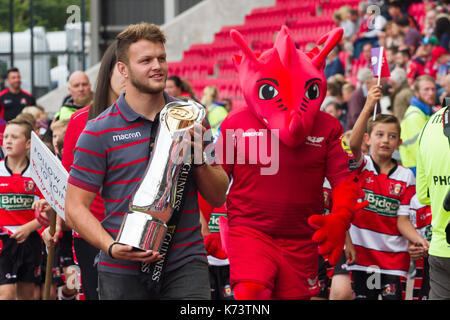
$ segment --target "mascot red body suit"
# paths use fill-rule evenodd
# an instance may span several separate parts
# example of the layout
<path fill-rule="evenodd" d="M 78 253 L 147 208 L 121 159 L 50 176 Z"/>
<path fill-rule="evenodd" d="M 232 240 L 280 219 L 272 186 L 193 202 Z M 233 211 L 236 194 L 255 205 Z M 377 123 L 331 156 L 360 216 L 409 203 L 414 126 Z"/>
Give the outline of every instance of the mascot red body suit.
<path fill-rule="evenodd" d="M 236 299 L 307 299 L 317 294 L 318 252 L 328 256 L 331 263 L 336 263 L 342 255 L 346 231 L 349 227 L 354 210 L 365 205 L 356 201 L 364 195 L 349 167 L 353 160 L 353 156 L 342 138 L 343 130 L 338 120 L 319 110 L 326 93 L 327 84 L 324 73 L 326 56 L 342 37 L 343 29 L 336 29 L 323 36 L 318 42 L 323 48 L 315 48 L 307 54 L 297 50 L 287 28 L 283 26 L 277 37 L 273 48 L 259 55 L 253 52 L 239 32 L 232 30 L 230 35 L 244 54 L 234 57 L 247 107 L 231 112 L 222 123 L 220 136 L 216 145 L 217 160 L 232 178 L 226 204 L 227 218 L 220 221 L 222 241 L 230 262 L 230 279 Z M 323 183 L 326 176 L 333 187 L 334 204 L 330 215 L 323 216 Z"/>

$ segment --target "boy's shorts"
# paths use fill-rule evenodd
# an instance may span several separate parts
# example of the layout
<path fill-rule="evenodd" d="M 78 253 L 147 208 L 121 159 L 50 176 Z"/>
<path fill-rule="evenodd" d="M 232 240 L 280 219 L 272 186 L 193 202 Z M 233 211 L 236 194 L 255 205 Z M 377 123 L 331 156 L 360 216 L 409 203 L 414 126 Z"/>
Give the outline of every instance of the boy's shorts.
<path fill-rule="evenodd" d="M 231 288 L 230 281 L 229 276 L 230 278 L 230 265 L 225 265 L 221 266 L 209 265 L 209 273 L 211 289 L 211 300 L 234 300 L 234 295 Z"/>
<path fill-rule="evenodd" d="M 319 254 L 319 277 L 318 275 L 320 291 L 318 297 L 328 299 L 331 287 L 332 277 L 335 275 L 344 274 L 349 275 L 350 273 L 349 271 L 343 268 L 343 266 L 346 262 L 346 257 L 344 251 L 340 260 L 334 267 L 329 265 L 328 260 L 326 260 Z"/>
<path fill-rule="evenodd" d="M 230 279 L 232 287 L 241 282 L 250 282 L 259 283 L 271 290 L 273 299 L 307 299 L 318 294 L 318 260 L 317 245 L 310 239 L 287 239 L 273 238 L 266 234 L 250 227 L 242 226 L 234 226 L 229 229 L 227 249 L 230 263 Z"/>
<path fill-rule="evenodd" d="M 24 243 L 18 244 L 16 240 L 7 235 L 0 236 L 3 243 L 3 247 L 0 256 L 0 285 L 9 284 L 13 284 L 19 282 L 25 282 L 39 284 L 41 280 L 41 264 L 42 240 L 37 232 L 32 232 Z"/>

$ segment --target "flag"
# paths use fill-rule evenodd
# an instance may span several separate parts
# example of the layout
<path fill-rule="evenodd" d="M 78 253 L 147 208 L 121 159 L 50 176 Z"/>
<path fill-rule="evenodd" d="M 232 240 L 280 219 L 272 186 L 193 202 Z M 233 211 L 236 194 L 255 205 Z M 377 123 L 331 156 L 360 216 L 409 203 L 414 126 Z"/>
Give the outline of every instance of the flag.
<path fill-rule="evenodd" d="M 374 77 L 378 77 L 381 73 L 381 78 L 386 77 L 390 77 L 390 72 L 385 53 L 384 47 L 379 47 L 375 48 L 371 48 L 371 60 L 373 72 Z"/>

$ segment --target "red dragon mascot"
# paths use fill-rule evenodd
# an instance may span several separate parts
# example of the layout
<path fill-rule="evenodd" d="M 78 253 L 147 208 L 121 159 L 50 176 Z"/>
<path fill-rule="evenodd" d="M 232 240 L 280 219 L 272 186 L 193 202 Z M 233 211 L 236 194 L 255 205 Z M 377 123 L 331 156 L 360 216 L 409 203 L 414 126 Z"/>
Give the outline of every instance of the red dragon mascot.
<path fill-rule="evenodd" d="M 320 38 L 315 49 L 305 53 L 297 49 L 287 27 L 283 26 L 277 36 L 274 47 L 260 54 L 254 53 L 242 35 L 236 30 L 231 30 L 231 36 L 244 55 L 233 57 L 247 106 L 231 112 L 221 125 L 219 138 L 216 145 L 216 158 L 232 179 L 226 203 L 227 217 L 220 220 L 222 243 L 230 263 L 230 280 L 236 299 L 308 299 L 317 294 L 318 253 L 328 256 L 330 263 L 335 264 L 342 255 L 346 232 L 350 225 L 354 211 L 367 204 L 357 201 L 364 195 L 352 170 L 354 158 L 342 136 L 343 130 L 338 120 L 320 110 L 327 86 L 324 70 L 327 55 L 341 39 L 344 30 L 337 28 Z M 333 189 L 333 205 L 331 214 L 323 217 L 323 183 L 325 177 L 329 180 Z"/>

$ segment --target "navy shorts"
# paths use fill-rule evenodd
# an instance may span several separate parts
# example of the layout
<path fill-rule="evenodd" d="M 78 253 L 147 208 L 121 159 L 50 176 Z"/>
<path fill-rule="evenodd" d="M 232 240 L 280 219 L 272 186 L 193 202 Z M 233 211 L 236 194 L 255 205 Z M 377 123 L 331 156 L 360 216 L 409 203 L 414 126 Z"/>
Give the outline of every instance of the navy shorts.
<path fill-rule="evenodd" d="M 219 266 L 209 265 L 209 276 L 211 287 L 211 300 L 234 300 L 234 295 L 231 288 L 230 281 L 230 265 Z"/>
<path fill-rule="evenodd" d="M 19 282 L 26 282 L 39 284 L 41 280 L 41 275 L 42 271 L 41 266 L 41 255 L 43 244 L 41 238 L 37 232 L 32 232 L 27 239 L 23 243 L 19 244 L 8 235 L 4 235 L 0 236 L 3 243 L 3 247 L 0 254 L 0 285 L 9 284 L 13 284 Z"/>

